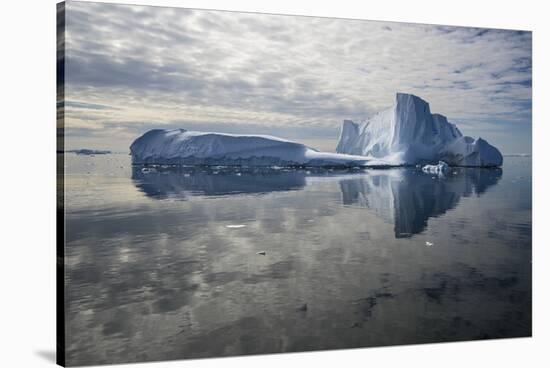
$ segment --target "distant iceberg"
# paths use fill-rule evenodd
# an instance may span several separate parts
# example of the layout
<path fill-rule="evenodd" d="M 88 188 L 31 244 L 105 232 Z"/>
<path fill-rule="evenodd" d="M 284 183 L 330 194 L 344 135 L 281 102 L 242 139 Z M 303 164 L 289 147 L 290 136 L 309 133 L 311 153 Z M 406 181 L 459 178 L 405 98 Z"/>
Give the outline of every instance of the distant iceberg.
<path fill-rule="evenodd" d="M 74 153 L 78 155 L 98 155 L 109 154 L 112 152 L 108 150 L 103 150 L 83 149 L 78 149 L 76 150 L 69 150 L 65 152 L 67 152 Z"/>
<path fill-rule="evenodd" d="M 190 131 L 183 129 L 168 130 L 154 129 L 146 133 L 134 141 L 130 148 L 133 164 L 204 165 L 251 166 L 299 166 L 312 167 L 327 166 L 342 167 L 365 166 L 383 166 L 388 164 L 382 160 L 353 155 L 334 153 L 321 152 L 299 143 L 275 137 L 263 135 L 241 135 L 207 132 Z"/>
<path fill-rule="evenodd" d="M 394 105 L 388 109 L 377 114 L 358 124 L 350 120 L 344 120 L 338 144 L 336 149 L 337 153 L 356 155 L 379 159 L 394 165 L 414 165 L 424 163 L 436 163 L 441 160 L 452 166 L 488 167 L 497 167 L 502 165 L 503 158 L 499 150 L 481 138 L 475 139 L 463 135 L 455 125 L 448 122 L 445 116 L 438 114 L 432 114 L 428 103 L 420 98 L 411 94 L 397 93 Z"/>

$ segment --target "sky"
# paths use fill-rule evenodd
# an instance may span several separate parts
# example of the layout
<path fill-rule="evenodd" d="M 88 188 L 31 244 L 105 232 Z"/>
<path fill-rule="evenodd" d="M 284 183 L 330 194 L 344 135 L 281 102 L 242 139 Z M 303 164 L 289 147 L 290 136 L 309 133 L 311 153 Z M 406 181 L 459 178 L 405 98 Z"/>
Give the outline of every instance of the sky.
<path fill-rule="evenodd" d="M 432 112 L 445 115 L 466 135 L 485 138 L 506 154 L 531 152 L 532 130 L 532 32 L 387 22 L 168 8 L 68 1 L 66 5 L 65 62 L 65 128 L 67 149 L 88 148 L 128 152 L 130 142 L 151 128 L 171 128 L 232 133 L 267 134 L 295 140 L 323 150 L 334 151 L 343 119 L 359 121 L 392 105 L 397 92 L 412 93 L 428 101 Z"/>

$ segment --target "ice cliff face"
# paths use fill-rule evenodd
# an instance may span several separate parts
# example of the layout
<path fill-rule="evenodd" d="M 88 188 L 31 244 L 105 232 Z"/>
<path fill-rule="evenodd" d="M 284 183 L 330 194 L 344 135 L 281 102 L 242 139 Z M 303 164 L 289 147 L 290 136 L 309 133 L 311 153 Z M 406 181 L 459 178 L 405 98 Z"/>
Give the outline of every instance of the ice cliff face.
<path fill-rule="evenodd" d="M 437 114 L 432 114 L 428 103 L 420 98 L 410 94 L 397 93 L 394 105 L 390 108 L 378 113 L 359 124 L 353 122 L 349 120 L 344 120 L 338 144 L 336 149 L 338 153 L 357 155 L 380 159 L 395 165 L 411 165 L 421 163 L 444 161 L 453 166 L 493 167 L 502 165 L 502 155 L 496 148 L 481 138 L 475 139 L 463 135 L 455 125 L 448 122 L 445 116 Z"/>
<path fill-rule="evenodd" d="M 164 164 L 187 165 L 227 165 L 250 166 L 338 166 L 365 166 L 368 162 L 372 165 L 384 165 L 385 163 L 360 156 L 332 153 L 319 152 L 302 144 L 270 136 L 256 135 L 238 135 L 191 131 L 183 129 L 168 130 L 154 129 L 144 134 L 133 142 L 130 148 L 133 164 Z"/>

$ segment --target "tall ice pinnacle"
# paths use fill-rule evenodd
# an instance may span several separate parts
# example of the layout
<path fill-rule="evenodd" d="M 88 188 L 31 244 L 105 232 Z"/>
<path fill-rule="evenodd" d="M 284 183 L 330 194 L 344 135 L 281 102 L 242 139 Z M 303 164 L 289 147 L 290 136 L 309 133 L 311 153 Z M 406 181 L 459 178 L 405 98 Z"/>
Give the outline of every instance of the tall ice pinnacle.
<path fill-rule="evenodd" d="M 398 165 L 412 165 L 420 163 L 444 161 L 451 165 L 460 166 L 493 167 L 501 166 L 503 159 L 499 150 L 481 138 L 475 139 L 463 135 L 455 125 L 448 122 L 445 116 L 438 114 L 432 114 L 428 103 L 415 95 L 402 93 L 397 93 L 394 104 L 388 109 L 378 113 L 358 124 L 348 120 L 344 120 L 336 152 L 377 158 Z"/>

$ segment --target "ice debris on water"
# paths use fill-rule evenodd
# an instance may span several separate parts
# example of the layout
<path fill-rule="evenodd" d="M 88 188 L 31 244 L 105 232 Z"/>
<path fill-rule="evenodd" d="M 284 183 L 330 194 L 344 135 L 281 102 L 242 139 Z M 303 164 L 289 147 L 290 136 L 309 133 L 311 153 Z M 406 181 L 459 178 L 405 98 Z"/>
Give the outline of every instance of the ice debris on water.
<path fill-rule="evenodd" d="M 426 246 L 429 247 L 433 246 L 434 244 L 432 242 L 426 241 Z"/>
<path fill-rule="evenodd" d="M 157 171 L 155 168 L 145 167 L 141 169 L 142 173 L 153 173 Z"/>
<path fill-rule="evenodd" d="M 425 173 L 433 174 L 444 175 L 449 172 L 450 168 L 448 164 L 447 163 L 443 161 L 438 161 L 440 162 L 436 165 L 426 165 L 422 167 L 422 171 Z"/>
<path fill-rule="evenodd" d="M 232 225 L 226 225 L 226 228 L 234 229 L 243 228 L 247 225 L 241 224 L 234 224 Z"/>

